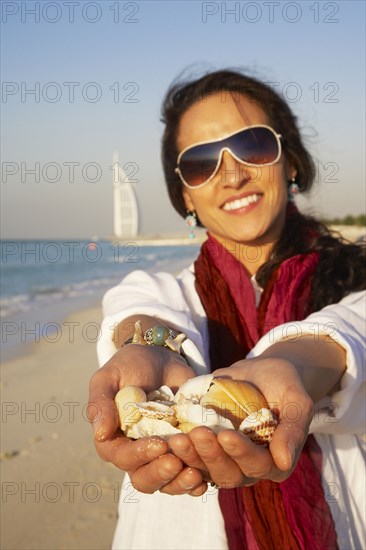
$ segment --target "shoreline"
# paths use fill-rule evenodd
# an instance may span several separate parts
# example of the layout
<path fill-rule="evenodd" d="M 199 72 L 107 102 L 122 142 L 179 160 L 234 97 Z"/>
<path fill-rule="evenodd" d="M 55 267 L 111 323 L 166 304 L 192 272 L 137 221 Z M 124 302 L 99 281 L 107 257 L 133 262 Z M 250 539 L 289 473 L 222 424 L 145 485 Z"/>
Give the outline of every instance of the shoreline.
<path fill-rule="evenodd" d="M 38 316 L 34 317 L 34 312 L 19 313 L 1 320 L 3 339 L 3 348 L 2 352 L 1 365 L 17 360 L 29 354 L 37 352 L 37 347 L 45 343 L 55 343 L 63 339 L 75 340 L 81 334 L 77 334 L 78 321 L 72 320 L 73 316 L 83 315 L 90 311 L 92 317 L 95 310 L 99 308 L 101 311 L 102 298 L 98 299 L 93 299 L 87 304 L 78 304 L 73 307 L 71 303 L 64 307 L 60 307 L 57 303 L 53 308 L 52 312 L 42 313 Z M 13 330 L 9 333 L 6 332 L 9 326 Z M 7 342 L 12 338 L 13 342 Z M 37 317 L 37 321 L 33 320 Z"/>
<path fill-rule="evenodd" d="M 207 239 L 207 235 L 205 230 L 199 230 L 195 229 L 195 238 L 189 238 L 188 235 L 186 236 L 179 235 L 175 236 L 153 236 L 155 235 L 150 236 L 138 235 L 128 240 L 116 237 L 110 239 L 117 243 L 121 244 L 132 243 L 132 242 L 138 246 L 181 246 L 198 245 L 203 243 Z"/>
<path fill-rule="evenodd" d="M 132 243 L 142 246 L 194 245 L 201 244 L 207 239 L 207 230 L 198 226 L 195 230 L 195 236 L 193 239 L 188 237 L 188 229 L 186 233 L 158 234 L 139 234 L 134 237 L 124 238 L 113 235 L 85 237 L 61 237 L 53 238 L 51 242 L 66 241 L 78 241 L 86 243 L 90 243 L 107 242 L 123 244 Z M 358 225 L 335 225 L 329 224 L 329 228 L 338 232 L 350 239 L 359 237 L 366 234 L 366 227 Z M 31 241 L 48 242 L 49 239 L 42 238 L 30 238 L 26 237 L 22 238 L 7 237 L 0 239 L 1 242 L 12 241 L 26 242 Z"/>
<path fill-rule="evenodd" d="M 66 307 L 64 304 L 53 304 L 51 313 L 48 307 L 45 315 L 41 309 L 37 311 L 37 315 L 28 312 L 16 314 L 10 317 L 6 317 L 1 320 L 3 339 L 3 348 L 2 352 L 1 365 L 14 361 L 37 351 L 43 343 L 54 344 L 62 340 L 65 344 L 69 341 L 71 343 L 78 338 L 83 337 L 83 328 L 80 324 L 74 317 L 81 315 L 84 320 L 85 313 L 89 311 L 93 318 L 95 310 L 102 309 L 102 297 L 99 299 L 93 297 L 93 299 L 83 304 L 69 302 Z M 87 340 L 93 338 L 87 335 Z M 84 332 L 88 330 L 88 327 L 84 328 Z M 9 326 L 11 331 L 7 333 Z"/>
<path fill-rule="evenodd" d="M 27 345 L 23 355 L 2 363 L 2 390 L 3 412 L 1 438 L 2 511 L 1 516 L 2 538 L 2 548 L 15 550 L 35 548 L 42 549 L 109 549 L 111 545 L 117 513 L 117 502 L 124 474 L 111 464 L 105 463 L 98 457 L 93 445 L 90 425 L 86 418 L 89 379 L 98 367 L 95 338 L 91 331 L 82 337 L 84 327 L 89 323 L 100 324 L 102 319 L 101 307 L 93 306 L 68 316 L 65 321 L 77 327 L 72 340 L 66 332 L 54 343 L 44 341 Z"/>
<path fill-rule="evenodd" d="M 174 245 L 180 245 L 201 244 L 207 237 L 205 228 L 195 228 L 195 238 L 189 238 L 188 233 L 182 234 L 140 234 L 126 238 L 115 236 L 114 235 L 86 237 L 58 237 L 51 240 L 52 243 L 64 242 L 76 242 L 78 244 L 83 243 L 87 244 L 94 243 L 96 244 L 106 242 L 112 243 L 127 244 L 129 243 L 138 244 L 142 246 L 157 245 L 165 246 Z M 50 242 L 50 239 L 44 238 L 33 238 L 25 237 L 23 238 L 17 237 L 0 238 L 0 242 Z"/>

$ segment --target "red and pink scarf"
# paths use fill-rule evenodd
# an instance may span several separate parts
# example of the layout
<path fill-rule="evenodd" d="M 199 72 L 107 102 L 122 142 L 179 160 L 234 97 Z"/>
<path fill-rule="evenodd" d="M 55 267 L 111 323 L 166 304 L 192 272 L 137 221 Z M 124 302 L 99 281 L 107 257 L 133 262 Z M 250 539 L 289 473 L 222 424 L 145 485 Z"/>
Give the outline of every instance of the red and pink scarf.
<path fill-rule="evenodd" d="M 284 261 L 272 275 L 262 294 L 258 310 L 255 303 L 255 292 L 246 270 L 234 255 L 236 251 L 229 251 L 210 236 L 202 247 L 200 255 L 195 263 L 196 288 L 207 315 L 210 340 L 210 351 L 211 369 L 223 368 L 245 357 L 263 335 L 273 328 L 284 323 L 303 319 L 311 313 L 311 283 L 318 261 L 318 253 L 297 255 Z M 219 500 L 224 519 L 229 548 L 233 550 L 332 550 L 337 548 L 337 539 L 332 517 L 323 492 L 321 477 L 321 451 L 313 436 L 309 436 L 297 465 L 290 477 L 284 482 L 261 481 L 250 487 L 241 487 L 233 489 L 219 489 Z"/>

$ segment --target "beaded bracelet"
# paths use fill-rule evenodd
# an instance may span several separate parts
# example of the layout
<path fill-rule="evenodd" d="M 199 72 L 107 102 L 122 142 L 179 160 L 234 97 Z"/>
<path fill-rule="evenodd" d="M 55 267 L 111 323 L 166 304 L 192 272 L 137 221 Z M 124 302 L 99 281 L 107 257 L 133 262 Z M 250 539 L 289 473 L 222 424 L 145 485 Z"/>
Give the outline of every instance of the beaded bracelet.
<path fill-rule="evenodd" d="M 162 325 L 156 325 L 148 329 L 144 335 L 143 331 L 141 321 L 136 321 L 134 335 L 123 343 L 121 347 L 122 347 L 128 344 L 136 344 L 154 346 L 166 347 L 186 358 L 182 347 L 182 343 L 186 337 L 184 333 L 176 334 L 174 331 L 167 327 Z"/>

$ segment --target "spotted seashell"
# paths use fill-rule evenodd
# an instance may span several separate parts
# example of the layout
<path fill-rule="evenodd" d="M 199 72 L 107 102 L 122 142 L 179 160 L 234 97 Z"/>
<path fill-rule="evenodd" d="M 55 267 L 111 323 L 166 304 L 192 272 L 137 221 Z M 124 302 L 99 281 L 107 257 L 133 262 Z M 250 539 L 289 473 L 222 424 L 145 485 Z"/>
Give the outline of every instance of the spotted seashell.
<path fill-rule="evenodd" d="M 244 420 L 239 427 L 239 431 L 248 436 L 256 445 L 267 446 L 271 440 L 278 423 L 272 412 L 266 408 L 261 408 L 261 409 L 248 415 Z"/>

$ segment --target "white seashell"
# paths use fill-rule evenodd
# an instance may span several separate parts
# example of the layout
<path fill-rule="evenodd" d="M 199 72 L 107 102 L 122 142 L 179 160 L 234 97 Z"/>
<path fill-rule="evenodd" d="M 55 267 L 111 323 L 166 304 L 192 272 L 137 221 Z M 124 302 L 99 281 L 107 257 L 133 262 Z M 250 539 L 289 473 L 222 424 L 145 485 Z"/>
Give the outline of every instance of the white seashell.
<path fill-rule="evenodd" d="M 213 375 L 211 374 L 195 377 L 190 379 L 181 386 L 178 390 L 175 396 L 174 401 L 176 404 L 188 401 L 195 403 L 199 403 L 201 398 L 208 390 L 213 379 Z"/>
<path fill-rule="evenodd" d="M 173 427 L 170 423 L 163 420 L 159 420 L 152 418 L 142 417 L 139 421 L 131 426 L 127 427 L 126 432 L 125 431 L 126 436 L 133 439 L 137 439 L 148 436 L 158 436 L 166 439 L 170 436 L 176 434 L 183 433 L 178 429 Z"/>
<path fill-rule="evenodd" d="M 165 340 L 165 345 L 172 350 L 177 353 L 180 354 L 183 341 L 186 339 L 186 335 L 183 333 L 179 333 L 174 339 L 170 338 L 170 337 Z"/>
<path fill-rule="evenodd" d="M 136 406 L 140 415 L 146 418 L 150 418 L 158 420 L 164 420 L 172 425 L 176 425 L 177 421 L 174 408 L 171 406 L 156 402 L 152 401 L 149 401 L 144 403 L 137 403 Z"/>
<path fill-rule="evenodd" d="M 183 422 L 179 424 L 179 430 L 184 433 L 188 433 L 193 429 L 197 427 L 197 425 L 193 423 Z"/>
<path fill-rule="evenodd" d="M 221 429 L 234 429 L 234 427 L 230 420 L 227 419 L 217 413 L 212 409 L 207 409 L 199 404 L 193 404 L 189 402 L 182 403 L 175 406 L 176 415 L 179 423 L 177 427 L 181 428 L 181 424 L 190 426 L 189 430 L 184 425 L 183 431 L 188 431 L 193 428 L 199 426 L 204 426 L 208 427 L 214 431 L 218 431 Z"/>
<path fill-rule="evenodd" d="M 196 425 L 202 425 L 205 420 L 207 424 L 207 412 L 210 412 L 200 405 L 196 403 L 192 403 L 188 401 L 183 403 L 178 404 L 174 407 L 176 412 L 176 416 L 180 424 L 187 422 L 192 423 Z M 213 415 L 209 415 L 211 419 L 216 413 L 213 410 Z"/>
<path fill-rule="evenodd" d="M 165 385 L 163 386 L 162 386 L 156 390 L 151 391 L 147 396 L 147 400 L 150 401 L 154 401 L 166 404 L 173 404 L 174 400 L 174 395 L 170 387 L 169 387 Z"/>
<path fill-rule="evenodd" d="M 135 331 L 132 339 L 132 343 L 137 344 L 143 345 L 147 345 L 147 343 L 144 339 L 144 335 L 141 322 L 140 321 L 136 321 L 135 326 Z"/>
<path fill-rule="evenodd" d="M 272 412 L 265 408 L 263 408 L 253 413 L 252 413 L 245 418 L 239 427 L 239 431 L 248 436 L 252 441 L 258 445 L 267 446 L 271 440 L 278 423 Z"/>

